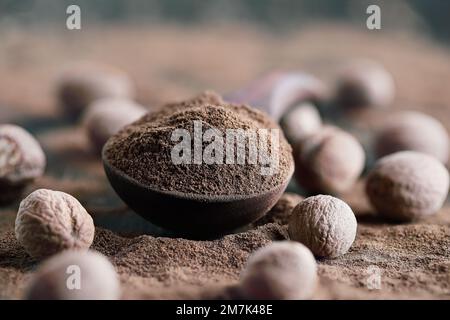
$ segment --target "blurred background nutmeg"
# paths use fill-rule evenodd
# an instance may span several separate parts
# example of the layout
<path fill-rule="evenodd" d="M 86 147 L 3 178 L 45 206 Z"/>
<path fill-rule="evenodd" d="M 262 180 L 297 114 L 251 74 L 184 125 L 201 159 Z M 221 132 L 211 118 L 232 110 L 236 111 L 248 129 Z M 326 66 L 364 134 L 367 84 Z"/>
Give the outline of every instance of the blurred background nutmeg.
<path fill-rule="evenodd" d="M 32 277 L 25 294 L 25 298 L 29 300 L 111 300 L 120 298 L 120 286 L 119 279 L 114 267 L 104 255 L 95 251 L 80 252 L 76 251 L 66 251 L 50 258 L 43 263 Z"/>
<path fill-rule="evenodd" d="M 363 148 L 357 139 L 350 134 L 336 127 L 330 126 L 324 126 L 320 131 L 307 137 L 294 147 L 295 173 L 296 181 L 300 186 L 313 193 L 323 193 L 338 194 L 347 190 L 354 184 L 362 172 L 365 164 L 365 153 Z"/>
<path fill-rule="evenodd" d="M 304 102 L 294 107 L 283 116 L 281 120 L 280 124 L 286 137 L 291 144 L 294 144 L 299 141 L 312 134 L 317 132 L 321 128 L 322 124 L 322 120 L 320 115 L 317 109 L 313 104 L 308 102 Z"/>
<path fill-rule="evenodd" d="M 240 289 L 244 298 L 249 299 L 267 300 L 268 299 L 273 300 L 285 299 L 289 300 L 300 299 L 309 299 L 313 294 L 317 284 L 317 265 L 314 257 L 310 250 L 302 244 L 290 241 L 280 241 L 271 244 L 258 250 L 251 255 L 244 270 L 241 275 Z"/>
<path fill-rule="evenodd" d="M 89 62 L 81 62 L 70 66 L 65 69 L 60 76 L 57 85 L 57 93 L 63 113 L 72 118 L 77 118 L 90 103 L 98 99 L 110 97 L 121 98 L 133 98 L 135 93 L 134 85 L 126 73 L 114 67 L 97 63 Z"/>
<path fill-rule="evenodd" d="M 46 162 L 46 157 L 38 141 L 32 135 L 22 128 L 18 126 L 10 124 L 4 124 L 0 126 L 0 204 L 6 204 L 18 198 L 26 186 L 44 173 Z"/>
<path fill-rule="evenodd" d="M 100 153 L 103 146 L 110 137 L 115 134 L 126 125 L 131 123 L 138 119 L 146 113 L 147 109 L 131 100 L 120 98 L 104 98 L 94 101 L 90 105 L 84 114 L 82 122 L 92 147 L 97 153 Z"/>
<path fill-rule="evenodd" d="M 402 151 L 384 157 L 379 160 L 369 174 L 367 178 L 366 191 L 371 203 L 379 215 L 391 220 L 403 222 L 407 222 L 424 218 L 436 214 L 446 200 L 449 189 L 449 174 L 446 168 L 434 157 L 421 153 L 413 151 Z"/>
<path fill-rule="evenodd" d="M 449 136 L 444 126 L 436 119 L 423 113 L 415 111 L 403 111 L 395 114 L 387 119 L 385 124 L 376 134 L 374 145 L 376 156 L 380 157 L 400 151 L 408 150 L 421 152 L 433 156 L 446 165 L 449 158 Z"/>
<path fill-rule="evenodd" d="M 372 107 L 385 108 L 390 106 L 394 99 L 395 93 L 395 84 L 392 76 L 380 63 L 370 60 L 355 60 L 344 67 L 340 72 L 337 78 L 337 86 L 335 94 L 335 101 L 340 107 L 347 108 L 353 108 Z"/>

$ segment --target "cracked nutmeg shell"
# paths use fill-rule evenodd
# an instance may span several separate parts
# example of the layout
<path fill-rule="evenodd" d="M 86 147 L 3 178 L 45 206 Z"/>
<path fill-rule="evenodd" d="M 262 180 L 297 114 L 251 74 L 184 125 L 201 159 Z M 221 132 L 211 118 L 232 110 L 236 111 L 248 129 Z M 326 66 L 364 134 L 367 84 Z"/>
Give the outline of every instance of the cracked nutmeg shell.
<path fill-rule="evenodd" d="M 16 219 L 15 226 L 15 234 L 18 241 L 32 257 L 39 259 L 44 258 L 64 250 L 70 249 L 81 250 L 87 250 L 93 242 L 95 230 L 94 224 L 92 218 L 78 201 L 70 195 L 63 192 L 44 189 L 40 189 L 33 192 L 21 202 Z"/>
<path fill-rule="evenodd" d="M 384 157 L 379 160 L 368 176 L 366 186 L 366 191 L 371 203 L 375 208 L 378 214 L 392 220 L 403 222 L 408 222 L 429 216 L 436 213 L 442 206 L 447 196 L 449 188 L 449 174 L 446 168 L 435 158 L 429 155 L 413 151 L 402 151 Z"/>
<path fill-rule="evenodd" d="M 291 240 L 297 241 L 302 243 L 310 249 L 316 257 L 329 257 L 333 258 L 345 254 L 349 249 L 355 240 L 357 228 L 357 222 L 354 214 L 350 207 L 343 201 L 337 198 L 327 195 L 318 195 L 307 198 L 298 204 L 293 210 L 289 223 L 289 233 Z"/>
<path fill-rule="evenodd" d="M 0 203 L 8 203 L 19 197 L 25 187 L 36 178 L 42 175 L 45 169 L 46 163 L 45 155 L 39 143 L 32 135 L 22 128 L 18 126 L 10 124 L 0 125 Z"/>

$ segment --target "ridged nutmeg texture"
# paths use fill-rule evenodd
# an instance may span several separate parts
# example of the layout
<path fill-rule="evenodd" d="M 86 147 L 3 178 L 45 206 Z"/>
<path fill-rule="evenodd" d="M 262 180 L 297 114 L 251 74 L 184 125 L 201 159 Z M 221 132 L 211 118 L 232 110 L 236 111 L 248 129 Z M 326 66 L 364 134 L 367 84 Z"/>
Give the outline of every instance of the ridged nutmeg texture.
<path fill-rule="evenodd" d="M 85 250 L 89 248 L 93 241 L 95 230 L 92 218 L 78 201 L 70 195 L 62 192 L 45 189 L 40 189 L 33 192 L 21 202 L 19 208 L 15 224 L 15 231 L 16 237 L 19 242 L 31 256 L 40 259 L 54 254 L 67 249 L 74 249 Z"/>
<path fill-rule="evenodd" d="M 294 149 L 295 171 L 295 176 L 298 183 L 303 187 L 311 192 L 337 194 L 345 191 L 352 187 L 360 175 L 364 167 L 365 159 L 365 155 L 364 150 L 358 140 L 350 134 L 338 128 L 330 126 L 324 127 L 315 134 L 311 135 L 296 145 Z"/>
<path fill-rule="evenodd" d="M 414 111 L 404 111 L 398 113 L 389 119 L 385 125 L 379 131 L 375 140 L 375 148 L 377 156 L 380 157 L 400 151 L 407 151 L 407 150 L 420 152 L 434 156 L 443 163 L 446 164 L 449 159 L 449 153 L 450 143 L 448 134 L 445 128 L 437 119 L 422 113 Z"/>
<path fill-rule="evenodd" d="M 304 299 L 310 298 L 314 292 L 317 281 L 317 267 L 315 259 L 311 251 L 302 244 L 289 241 L 282 241 L 273 243 L 256 251 L 249 259 L 246 267 L 241 276 L 240 289 L 244 297 L 248 299 L 258 299 L 262 300 L 271 299 L 281 299 L 285 300 Z"/>
<path fill-rule="evenodd" d="M 22 128 L 18 126 L 10 124 L 0 125 L 0 203 L 8 203 L 19 197 L 27 184 L 43 174 L 46 164 L 46 157 L 39 143 L 32 135 Z"/>
<path fill-rule="evenodd" d="M 25 298 L 32 300 L 110 300 L 120 299 L 120 284 L 115 269 L 105 256 L 97 252 L 93 251 L 82 252 L 76 251 L 68 251 L 57 255 L 44 262 L 33 276 L 26 292 Z"/>
<path fill-rule="evenodd" d="M 9 124 L 0 125 L 0 180 L 4 180 L 12 183 L 19 183 L 23 181 L 33 179 L 41 175 L 45 169 L 46 159 L 44 153 L 40 145 L 32 135 L 22 128 L 18 126 Z"/>
<path fill-rule="evenodd" d="M 350 207 L 343 201 L 337 198 L 327 195 L 319 195 L 307 198 L 298 204 L 293 210 L 289 223 L 289 233 L 291 240 L 297 241 L 307 246 L 317 257 L 336 257 L 345 254 L 349 249 L 355 240 L 357 228 L 357 222 L 354 214 Z"/>
<path fill-rule="evenodd" d="M 447 196 L 449 188 L 449 174 L 446 168 L 437 160 L 433 157 L 428 155 L 412 151 L 402 151 L 382 158 L 378 161 L 373 169 L 368 175 L 366 187 L 366 191 L 370 201 L 379 214 L 393 220 L 406 222 L 429 216 L 437 212 L 442 206 Z"/>

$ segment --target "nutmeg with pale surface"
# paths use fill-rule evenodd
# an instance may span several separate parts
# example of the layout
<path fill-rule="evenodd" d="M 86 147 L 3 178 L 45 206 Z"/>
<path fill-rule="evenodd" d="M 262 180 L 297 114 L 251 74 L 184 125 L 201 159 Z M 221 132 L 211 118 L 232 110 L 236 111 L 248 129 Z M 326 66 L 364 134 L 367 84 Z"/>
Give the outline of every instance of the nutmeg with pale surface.
<path fill-rule="evenodd" d="M 97 252 L 93 251 L 82 252 L 70 250 L 54 256 L 43 263 L 33 275 L 26 291 L 25 298 L 31 300 L 114 300 L 120 298 L 120 285 L 118 277 L 114 267 L 105 256 Z"/>
<path fill-rule="evenodd" d="M 268 300 L 273 299 L 294 300 L 311 298 L 314 292 L 317 281 L 317 265 L 314 257 L 308 248 L 301 244 L 289 241 L 282 241 L 280 242 L 275 242 L 258 250 L 251 255 L 241 276 L 239 287 L 244 298 L 249 299 Z"/>
<path fill-rule="evenodd" d="M 322 125 L 322 120 L 320 115 L 317 109 L 313 104 L 305 102 L 298 105 L 294 107 L 283 116 L 281 120 L 280 124 L 286 137 L 291 144 L 295 144 L 308 136 L 317 132 L 321 129 Z"/>
<path fill-rule="evenodd" d="M 15 234 L 18 241 L 33 258 L 41 259 L 67 249 L 86 250 L 90 247 L 93 241 L 95 230 L 94 224 L 91 217 L 79 202 L 79 201 L 67 193 L 45 189 L 40 189 L 35 191 L 25 198 L 20 204 L 15 223 Z"/>
<path fill-rule="evenodd" d="M 11 202 L 20 197 L 25 187 L 43 174 L 46 166 L 46 157 L 38 141 L 32 135 L 22 128 L 18 126 L 10 124 L 0 125 L 0 203 L 6 204 Z"/>
<path fill-rule="evenodd" d="M 444 126 L 436 119 L 423 113 L 415 111 L 403 111 L 395 114 L 387 119 L 386 123 L 378 130 L 375 139 L 375 152 L 378 157 L 382 157 L 386 155 L 401 151 L 415 151 L 424 153 L 433 156 L 444 164 L 449 161 L 450 143 L 448 134 Z"/>
<path fill-rule="evenodd" d="M 344 254 L 349 250 L 355 239 L 357 228 L 357 222 L 354 214 L 351 208 L 343 201 L 337 198 L 327 195 L 318 195 L 307 198 L 301 202 L 294 208 L 289 222 L 288 229 L 291 240 L 297 241 L 302 243 L 312 251 L 315 256 L 333 258 Z"/>
<path fill-rule="evenodd" d="M 103 146 L 110 137 L 119 132 L 119 130 L 143 116 L 147 111 L 144 107 L 130 100 L 121 98 L 104 98 L 95 101 L 89 106 L 84 115 L 82 122 L 92 147 L 96 152 L 100 153 Z"/>
<path fill-rule="evenodd" d="M 110 97 L 111 98 L 133 98 L 135 93 L 134 85 L 128 75 L 119 69 L 111 66 L 98 63 L 88 62 L 80 62 L 64 68 L 57 82 L 57 93 L 60 105 L 64 113 L 72 118 L 78 117 L 88 106 L 92 102 L 98 99 Z"/>
<path fill-rule="evenodd" d="M 447 169 L 435 158 L 429 155 L 412 151 L 402 151 L 384 157 L 377 161 L 374 167 L 370 172 L 367 178 L 366 187 L 366 192 L 372 205 L 373 205 L 378 214 L 389 219 L 403 222 L 407 222 L 420 219 L 425 218 L 437 213 L 446 200 L 449 189 L 449 174 Z"/>
<path fill-rule="evenodd" d="M 338 76 L 335 98 L 339 106 L 347 108 L 375 107 L 380 108 L 386 108 L 390 106 L 394 99 L 395 93 L 395 84 L 392 75 L 378 62 L 366 59 L 359 59 L 348 64 L 343 68 Z"/>
<path fill-rule="evenodd" d="M 324 126 L 318 132 L 307 137 L 294 146 L 295 177 L 300 186 L 311 192 L 319 193 L 336 194 L 342 193 L 352 187 L 362 173 L 365 162 L 365 153 L 363 148 L 357 139 L 350 134 L 338 128 L 330 126 Z"/>

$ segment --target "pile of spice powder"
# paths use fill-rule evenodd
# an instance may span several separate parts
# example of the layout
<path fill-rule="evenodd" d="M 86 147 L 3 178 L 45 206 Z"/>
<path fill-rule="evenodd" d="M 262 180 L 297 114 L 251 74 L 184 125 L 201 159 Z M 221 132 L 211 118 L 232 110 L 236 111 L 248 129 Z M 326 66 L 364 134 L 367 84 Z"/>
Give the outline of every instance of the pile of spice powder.
<path fill-rule="evenodd" d="M 249 195 L 271 190 L 286 181 L 293 169 L 292 150 L 278 126 L 266 115 L 245 105 L 237 105 L 225 103 L 216 93 L 206 92 L 193 99 L 165 106 L 160 111 L 149 113 L 137 121 L 123 129 L 109 140 L 105 147 L 104 155 L 109 164 L 133 179 L 143 184 L 158 190 L 180 192 L 189 194 L 208 195 Z M 245 163 L 241 164 L 236 161 L 232 164 L 225 163 L 225 148 L 223 163 L 202 164 L 188 163 L 175 164 L 171 156 L 171 151 L 180 141 L 172 141 L 171 137 L 175 129 L 186 129 L 194 138 L 194 121 L 201 121 L 203 133 L 208 129 L 212 128 L 223 134 L 224 147 L 226 143 L 226 129 L 234 129 L 253 130 L 257 132 L 258 142 L 261 138 L 258 129 L 278 129 L 278 148 L 272 149 L 272 142 L 270 132 L 265 136 L 269 158 L 274 159 L 272 152 L 277 152 L 278 163 L 272 174 L 262 174 L 261 168 L 268 165 L 260 162 L 249 163 L 249 144 L 245 143 Z M 211 142 L 202 142 L 202 151 Z M 195 149 L 193 140 L 190 149 Z M 237 142 L 234 151 L 236 156 Z"/>

